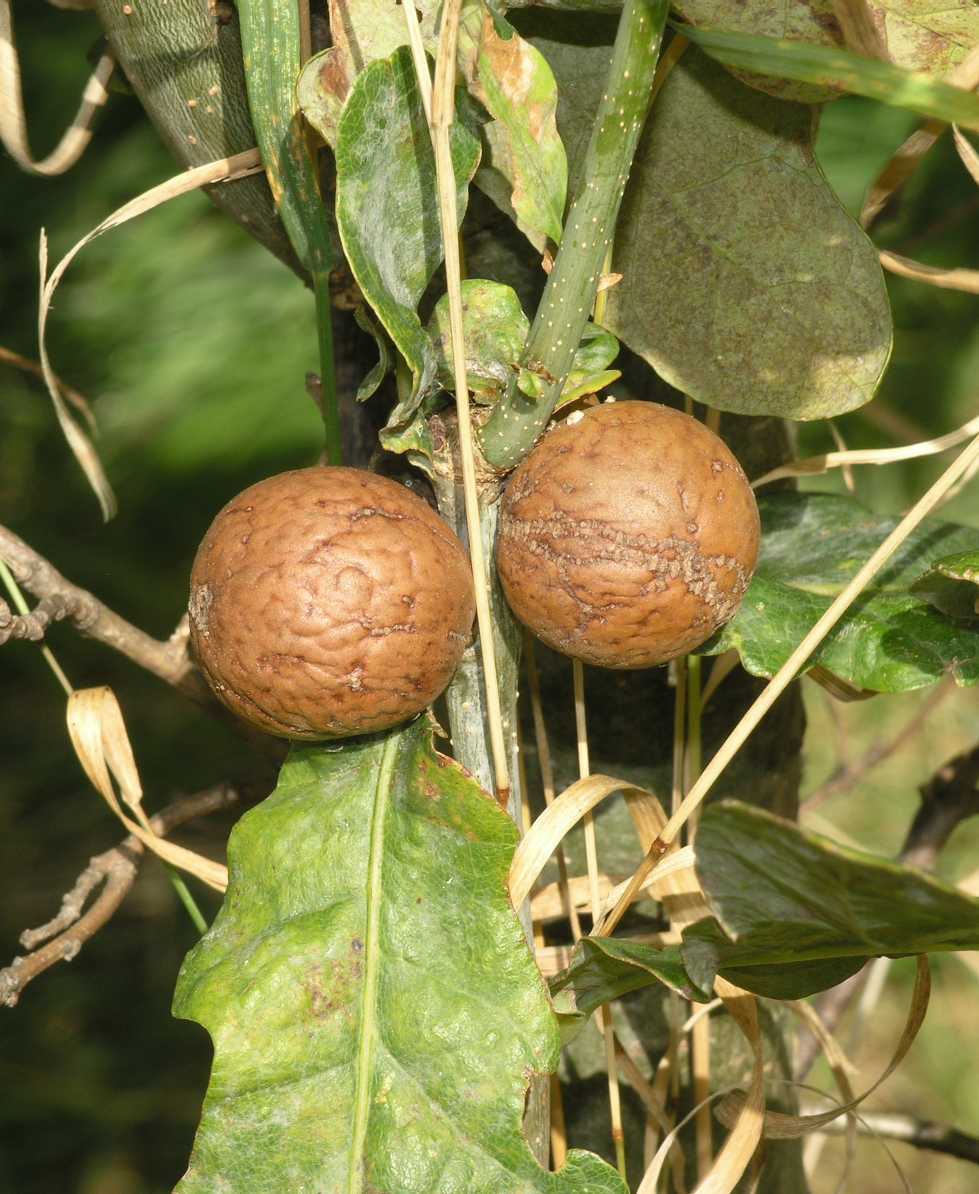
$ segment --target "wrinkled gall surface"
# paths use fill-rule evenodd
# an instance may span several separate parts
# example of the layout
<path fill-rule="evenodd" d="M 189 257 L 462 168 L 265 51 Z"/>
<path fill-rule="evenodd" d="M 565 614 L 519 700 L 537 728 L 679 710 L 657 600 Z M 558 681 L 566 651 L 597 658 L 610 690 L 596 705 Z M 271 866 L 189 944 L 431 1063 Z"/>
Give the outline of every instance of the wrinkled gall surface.
<path fill-rule="evenodd" d="M 303 739 L 342 737 L 385 729 L 426 708 L 446 687 L 468 640 L 475 615 L 468 559 L 452 529 L 420 498 L 389 479 L 351 468 L 317 467 L 284 473 L 247 488 L 217 515 L 200 546 L 192 570 L 189 608 L 192 643 L 202 668 L 218 697 L 234 712 L 270 734 Z"/>
<path fill-rule="evenodd" d="M 659 404 L 625 401 L 593 408 L 574 424 L 566 423 L 549 432 L 515 472 L 504 498 L 496 561 L 504 589 L 515 614 L 547 644 L 568 655 L 599 666 L 629 669 L 655 665 L 695 649 L 734 614 L 751 578 L 759 546 L 759 518 L 754 498 L 740 465 L 722 441 L 697 420 Z"/>

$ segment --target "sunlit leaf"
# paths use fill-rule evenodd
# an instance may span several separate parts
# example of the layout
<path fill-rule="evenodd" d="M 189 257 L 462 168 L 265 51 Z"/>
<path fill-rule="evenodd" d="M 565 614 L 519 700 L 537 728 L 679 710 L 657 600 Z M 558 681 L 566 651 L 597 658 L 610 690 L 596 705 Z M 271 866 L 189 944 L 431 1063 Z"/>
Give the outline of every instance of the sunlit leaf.
<path fill-rule="evenodd" d="M 836 959 L 842 969 L 849 958 L 854 969 L 867 957 L 917 954 L 979 948 L 979 900 L 964 895 L 923 872 L 846 847 L 757 808 L 730 800 L 706 808 L 699 825 L 695 843 L 697 876 L 724 933 L 701 932 L 701 923 L 684 932 L 683 956 L 688 971 L 705 987 L 712 969 L 730 977 L 735 966 L 742 978 L 754 967 L 770 968 L 760 976 L 762 985 L 748 988 L 768 994 L 778 981 L 778 968 Z"/>
<path fill-rule="evenodd" d="M 706 654 L 736 648 L 749 673 L 771 677 L 850 579 L 900 519 L 875 516 L 848 496 L 781 493 L 763 497 L 759 503 L 762 520 L 762 546 L 757 570 L 737 615 L 710 643 Z M 810 658 L 857 688 L 883 692 L 900 692 L 925 686 L 950 673 L 961 686 L 979 683 L 979 626 L 946 618 L 914 585 L 934 563 L 957 552 L 975 552 L 976 531 L 931 519 L 915 530 Z"/>
<path fill-rule="evenodd" d="M 513 212 L 518 226 L 538 248 L 543 248 L 548 238 L 556 244 L 561 238 L 567 185 L 567 158 L 556 125 L 557 91 L 553 73 L 541 53 L 509 26 L 502 35 L 497 27 L 499 23 L 479 0 L 470 0 L 463 12 L 459 46 L 461 70 L 471 92 L 493 119 L 482 128 L 488 150 L 481 171 L 501 176 L 509 190 L 505 208 Z M 498 189 L 491 178 L 485 189 L 496 202 Z"/>
<path fill-rule="evenodd" d="M 342 112 L 337 139 L 337 223 L 350 268 L 363 294 L 410 368 L 413 385 L 392 413 L 389 426 L 398 427 L 408 419 L 434 381 L 437 364 L 436 350 L 415 309 L 442 257 L 434 156 L 430 135 L 409 52 L 406 46 L 388 58 L 372 63 L 358 77 Z M 457 201 L 461 220 L 466 205 L 467 185 L 478 164 L 479 146 L 472 134 L 458 123 L 452 129 L 452 157 L 458 186 Z"/>
<path fill-rule="evenodd" d="M 484 279 L 467 279 L 462 283 L 463 326 L 467 360 L 467 380 L 474 401 L 489 404 L 495 402 L 508 385 L 515 384 L 530 397 L 537 397 L 542 390 L 542 380 L 531 369 L 518 367 L 530 324 L 522 309 L 517 295 L 510 287 Z M 602 389 L 622 375 L 608 367 L 618 354 L 620 344 L 608 331 L 588 323 L 578 346 L 559 406 Z M 446 389 L 455 389 L 451 360 L 448 300 L 444 295 L 436 304 L 428 330 L 438 350 L 438 379 Z"/>
<path fill-rule="evenodd" d="M 463 326 L 466 354 L 467 381 L 475 401 L 493 402 L 514 378 L 529 329 L 529 321 L 522 309 L 517 294 L 508 286 L 483 279 L 467 279 L 462 285 Z M 451 355 L 448 297 L 444 295 L 436 305 L 428 330 L 436 342 L 439 356 L 439 380 L 446 389 L 455 389 Z"/>
<path fill-rule="evenodd" d="M 272 796 L 237 823 L 229 847 L 230 885 L 222 911 L 181 970 L 175 1001 L 176 1014 L 202 1022 L 213 1038 L 216 1059 L 190 1166 L 179 1194 L 265 1194 L 309 1190 L 430 1194 L 437 1189 L 496 1194 L 503 1190 L 568 1194 L 626 1194 L 617 1173 L 593 1155 L 574 1151 L 558 1175 L 540 1169 L 522 1134 L 524 1094 L 530 1072 L 552 1070 L 558 1054 L 558 1028 L 517 918 L 506 897 L 506 874 L 518 835 L 512 821 L 460 768 L 433 750 L 431 724 L 422 718 L 407 728 L 335 746 L 294 747 Z"/>

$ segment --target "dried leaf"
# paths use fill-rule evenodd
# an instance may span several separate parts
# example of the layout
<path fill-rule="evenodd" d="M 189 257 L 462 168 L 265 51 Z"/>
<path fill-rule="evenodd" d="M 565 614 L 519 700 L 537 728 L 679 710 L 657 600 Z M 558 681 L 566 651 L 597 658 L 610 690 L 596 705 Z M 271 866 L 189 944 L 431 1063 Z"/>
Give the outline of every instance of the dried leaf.
<path fill-rule="evenodd" d="M 46 342 L 46 326 L 55 291 L 72 261 L 85 246 L 102 234 L 153 209 L 163 203 L 206 185 L 231 181 L 263 170 L 258 149 L 251 150 L 188 170 L 152 188 L 121 206 L 72 247 L 48 277 L 47 272 L 47 238 L 42 230 L 39 256 L 41 287 L 38 321 L 39 355 L 45 381 L 62 431 L 99 500 L 106 522 L 114 515 L 117 508 L 114 495 L 93 444 L 73 419 L 63 399 L 57 378 L 50 363 Z"/>
<path fill-rule="evenodd" d="M 509 190 L 508 202 L 517 224 L 539 250 L 544 251 L 548 239 L 555 244 L 561 240 L 567 189 L 567 158 L 556 124 L 557 88 L 552 70 L 540 52 L 514 30 L 502 37 L 492 14 L 477 0 L 468 4 L 461 17 L 459 47 L 460 65 L 469 90 L 494 118 L 482 130 L 488 149 L 483 166 L 503 176 Z M 495 199 L 493 186 L 486 191 Z"/>
<path fill-rule="evenodd" d="M 72 691 L 67 704 L 67 726 L 74 749 L 89 779 L 127 830 L 163 860 L 193 875 L 217 891 L 224 891 L 227 886 L 227 871 L 224 866 L 158 836 L 153 831 L 141 810 L 142 791 L 136 764 L 120 707 L 112 690 L 108 686 Z M 120 796 L 123 803 L 139 816 L 139 823 L 128 816 L 120 806 Z M 118 797 L 113 778 L 120 788 Z"/>
<path fill-rule="evenodd" d="M 34 159 L 28 139 L 23 101 L 19 60 L 15 44 L 11 6 L 11 0 L 0 0 L 0 142 L 15 161 L 26 172 L 49 177 L 64 173 L 76 163 L 91 141 L 93 120 L 108 99 L 108 82 L 115 68 L 115 61 L 111 54 L 102 54 L 83 90 L 80 105 L 72 122 L 53 151 L 41 160 Z"/>
<path fill-rule="evenodd" d="M 917 281 L 942 288 L 979 294 L 979 270 L 960 268 L 945 268 L 928 265 L 888 251 L 883 251 L 879 254 L 881 265 L 891 273 Z"/>

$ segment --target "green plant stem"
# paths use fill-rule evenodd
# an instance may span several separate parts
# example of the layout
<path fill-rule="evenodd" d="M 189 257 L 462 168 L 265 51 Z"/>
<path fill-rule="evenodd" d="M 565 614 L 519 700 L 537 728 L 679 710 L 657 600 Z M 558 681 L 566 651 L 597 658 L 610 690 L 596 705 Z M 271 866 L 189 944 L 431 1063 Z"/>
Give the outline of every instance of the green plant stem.
<path fill-rule="evenodd" d="M 16 581 L 4 560 L 0 557 L 0 576 L 20 616 L 29 616 L 30 610 Z M 46 645 L 42 645 L 40 649 L 42 655 L 67 696 L 72 693 L 72 686 L 53 653 Z"/>
<path fill-rule="evenodd" d="M 308 145 L 295 91 L 303 56 L 303 22 L 297 0 L 240 0 L 238 7 L 249 105 L 258 144 L 278 212 L 297 256 L 312 276 L 315 295 L 326 453 L 331 463 L 340 463 L 341 451 L 335 378 L 329 276 L 336 259 L 328 218 L 318 187 L 315 162 Z"/>
<path fill-rule="evenodd" d="M 182 877 L 169 865 L 165 864 L 169 874 L 170 880 L 178 897 L 185 908 L 198 933 L 202 936 L 206 933 L 208 925 L 195 900 Z"/>
<path fill-rule="evenodd" d="M 329 271 L 313 270 L 313 280 L 315 299 L 321 382 L 320 403 L 325 435 L 325 451 L 328 462 L 335 465 L 342 464 L 342 446 L 339 408 L 334 365 L 332 306 L 329 283 Z"/>
<path fill-rule="evenodd" d="M 544 387 L 540 399 L 529 399 L 513 385 L 502 397 L 482 430 L 481 447 L 486 460 L 497 469 L 511 469 L 529 451 L 549 420 L 563 387 L 599 287 L 602 265 L 611 243 L 628 175 L 651 100 L 653 80 L 668 8 L 667 0 L 626 0 L 619 23 L 605 94 L 598 109 L 582 173 L 583 181 L 569 212 L 560 246 L 532 327 L 521 364 L 541 379 Z"/>

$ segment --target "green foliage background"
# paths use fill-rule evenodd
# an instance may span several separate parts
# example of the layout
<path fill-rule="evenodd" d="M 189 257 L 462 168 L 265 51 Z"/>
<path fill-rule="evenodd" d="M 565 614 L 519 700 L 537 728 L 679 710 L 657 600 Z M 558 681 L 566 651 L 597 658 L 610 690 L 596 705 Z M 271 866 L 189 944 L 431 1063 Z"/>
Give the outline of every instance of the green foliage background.
<path fill-rule="evenodd" d="M 205 526 L 230 494 L 266 474 L 314 460 L 320 445 L 320 422 L 302 381 L 317 360 L 311 296 L 281 266 L 215 211 L 203 196 L 193 194 L 109 235 L 85 250 L 58 294 L 50 335 L 54 367 L 97 403 L 104 457 L 122 512 L 107 528 L 57 429 L 48 400 L 36 382 L 0 365 L 0 519 L 53 561 L 65 574 L 159 637 L 169 633 L 183 608 L 191 556 Z M 186 1161 L 210 1062 L 204 1032 L 169 1016 L 176 968 L 195 935 L 159 867 L 149 864 L 114 922 L 69 966 L 60 966 L 28 988 L 18 1009 L 0 1013 L 0 1194 L 160 1194 L 171 1189 Z M 64 733 L 62 696 L 33 645 L 11 643 L 0 652 L 0 843 L 0 956 L 9 961 L 21 929 L 47 920 L 87 858 L 119 840 L 113 819 L 84 781 Z M 0 344 L 35 358 L 37 233 L 47 227 L 55 259 L 118 204 L 176 171 L 133 99 L 115 96 L 87 155 L 69 175 L 48 181 L 21 175 L 9 161 L 0 162 Z M 124 704 L 150 807 L 243 771 L 241 741 L 126 662 L 58 627 L 49 638 L 75 686 L 110 683 Z M 945 432 L 975 413 L 979 331 L 976 298 L 889 277 L 897 342 L 880 401 L 916 436 Z M 979 1079 L 967 1048 L 975 976 L 950 957 L 938 960 L 936 996 L 924 1037 L 877 1104 L 948 1119 L 979 1132 Z M 974 744 L 979 693 L 956 692 L 917 743 L 861 790 L 819 810 L 869 849 L 896 851 L 915 804 L 914 787 L 952 752 Z M 880 246 L 936 264 L 979 264 L 979 194 L 945 140 L 877 229 Z M 99 34 L 93 16 L 21 4 L 16 16 L 35 151 L 45 151 L 68 123 L 89 68 L 84 55 Z M 857 99 L 827 107 L 818 144 L 821 162 L 850 210 L 857 211 L 866 185 L 915 121 L 905 114 Z M 935 460 L 858 472 L 859 496 L 882 512 L 902 509 L 939 470 Z M 855 752 L 905 719 L 921 696 L 912 694 L 837 709 Z M 807 788 L 819 781 L 836 762 L 837 727 L 820 692 L 808 685 Z M 975 1174 L 966 1165 L 896 1150 L 918 1188 L 966 1192 Z M 979 830 L 961 827 L 942 860 L 941 874 L 956 880 L 975 865 Z M 897 442 L 871 410 L 839 420 L 851 447 Z M 893 1179 L 870 1143 L 861 1149 L 854 1189 L 890 1191 Z M 872 1032 L 875 1042 L 893 1041 L 908 978 L 903 973 Z M 800 427 L 800 455 L 831 447 L 824 424 Z M 942 513 L 979 527 L 976 487 Z M 213 851 L 228 829 L 226 824 L 195 829 L 185 840 Z M 838 1151 L 828 1145 L 825 1190 L 834 1188 Z M 861 1057 L 870 1076 L 885 1060 L 879 1051 Z M 816 489 L 840 489 L 839 474 L 808 483 Z M 201 896 L 209 919 L 217 901 Z"/>

